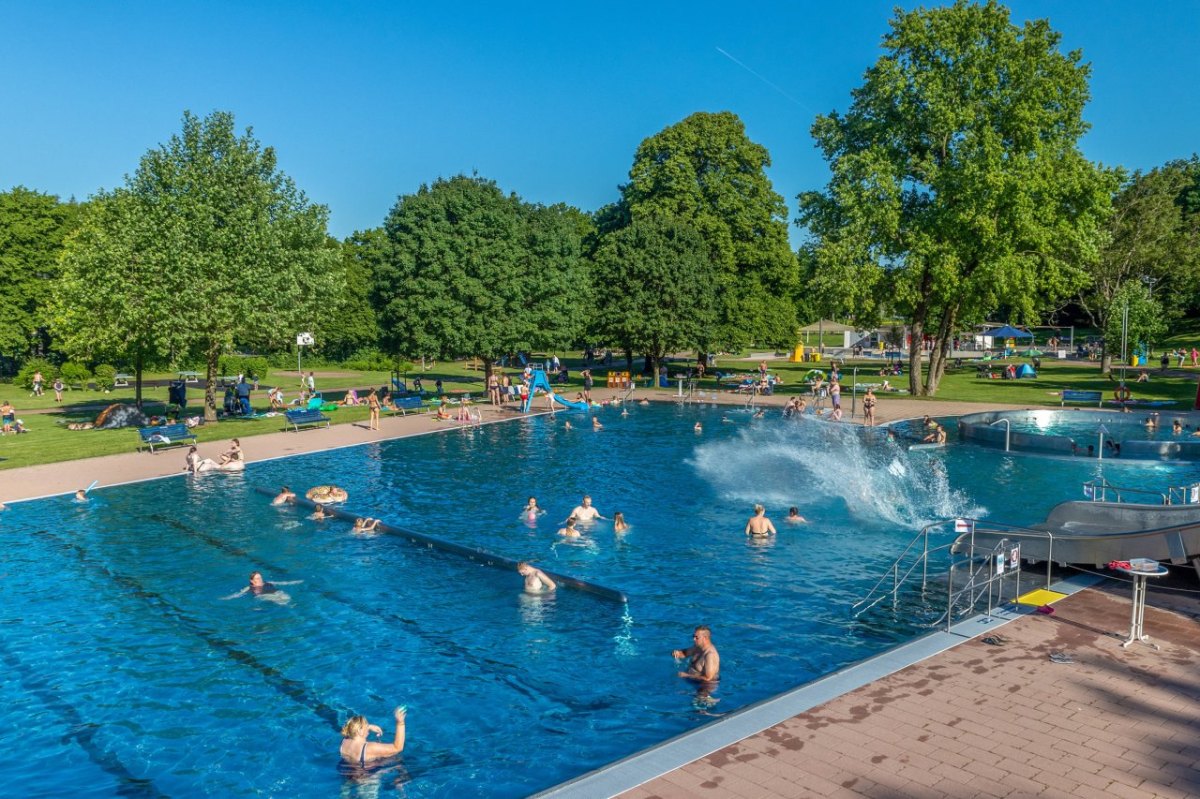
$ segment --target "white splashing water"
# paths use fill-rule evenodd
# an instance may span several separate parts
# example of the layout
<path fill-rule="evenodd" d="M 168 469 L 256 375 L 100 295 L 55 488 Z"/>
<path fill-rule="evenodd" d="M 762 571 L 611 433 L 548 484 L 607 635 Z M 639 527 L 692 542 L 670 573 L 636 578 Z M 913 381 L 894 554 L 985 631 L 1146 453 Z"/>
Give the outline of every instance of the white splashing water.
<path fill-rule="evenodd" d="M 961 516 L 979 516 L 983 514 L 964 493 L 951 487 L 939 451 L 911 452 L 878 436 L 867 441 L 856 426 L 807 420 L 742 427 L 737 438 L 703 443 L 697 448 L 691 465 L 723 496 L 732 501 L 761 502 L 775 508 L 791 506 L 821 507 L 839 499 L 851 517 L 865 523 L 888 523 L 916 528 L 935 521 Z"/>

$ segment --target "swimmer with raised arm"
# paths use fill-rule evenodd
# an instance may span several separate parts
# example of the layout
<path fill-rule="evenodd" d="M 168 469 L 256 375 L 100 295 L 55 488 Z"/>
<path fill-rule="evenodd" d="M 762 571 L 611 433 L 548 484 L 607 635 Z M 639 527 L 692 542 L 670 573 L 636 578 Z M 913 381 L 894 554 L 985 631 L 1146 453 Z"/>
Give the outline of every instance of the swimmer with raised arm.
<path fill-rule="evenodd" d="M 282 486 L 279 494 L 276 495 L 272 500 L 271 505 L 276 506 L 290 502 L 295 499 L 295 493 L 290 490 L 287 486 Z"/>
<path fill-rule="evenodd" d="M 755 515 L 748 520 L 745 530 L 746 535 L 758 538 L 765 537 L 776 534 L 776 530 L 769 518 L 765 517 L 765 510 L 764 506 L 760 504 L 755 504 L 754 509 Z"/>
<path fill-rule="evenodd" d="M 555 591 L 557 586 L 553 580 L 541 570 L 526 562 L 519 562 L 516 569 L 524 578 L 524 592 L 532 594 L 541 594 Z"/>
<path fill-rule="evenodd" d="M 586 495 L 582 497 L 581 505 L 572 510 L 570 517 L 580 522 L 589 522 L 598 519 L 605 519 L 596 508 L 592 505 L 590 495 Z"/>
<path fill-rule="evenodd" d="M 718 652 L 711 640 L 711 629 L 706 625 L 701 625 L 695 628 L 693 636 L 693 645 L 685 649 L 676 649 L 671 653 L 676 659 L 689 658 L 687 670 L 678 672 L 679 677 L 703 683 L 711 683 L 719 680 L 720 657 Z"/>
<path fill-rule="evenodd" d="M 376 532 L 377 528 L 380 523 L 380 519 L 368 518 L 356 518 L 352 531 L 356 533 L 367 533 Z"/>
<path fill-rule="evenodd" d="M 397 726 L 393 741 L 389 744 L 368 741 L 367 736 L 373 733 L 382 739 L 383 731 L 379 726 L 369 724 L 365 716 L 357 715 L 350 718 L 341 730 L 343 737 L 339 752 L 344 762 L 364 768 L 372 761 L 393 756 L 403 751 L 405 743 L 405 727 L 406 709 L 402 706 L 394 709 L 394 718 Z"/>

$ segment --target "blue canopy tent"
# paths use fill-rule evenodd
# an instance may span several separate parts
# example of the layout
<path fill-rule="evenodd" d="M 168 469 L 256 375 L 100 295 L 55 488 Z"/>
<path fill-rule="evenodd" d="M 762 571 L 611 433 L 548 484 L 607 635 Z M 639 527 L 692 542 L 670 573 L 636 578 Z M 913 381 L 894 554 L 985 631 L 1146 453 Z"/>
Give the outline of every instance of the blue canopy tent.
<path fill-rule="evenodd" d="M 989 336 L 995 339 L 1024 338 L 1032 339 L 1034 337 L 1032 333 L 1016 328 L 1010 325 L 1006 325 L 999 328 L 984 331 L 982 335 Z"/>

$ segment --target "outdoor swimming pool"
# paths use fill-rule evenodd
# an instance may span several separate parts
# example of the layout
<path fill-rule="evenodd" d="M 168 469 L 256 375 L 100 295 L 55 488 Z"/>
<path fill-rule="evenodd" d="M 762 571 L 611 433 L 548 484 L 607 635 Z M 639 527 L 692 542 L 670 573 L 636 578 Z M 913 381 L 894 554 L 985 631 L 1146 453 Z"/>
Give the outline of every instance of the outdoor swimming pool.
<path fill-rule="evenodd" d="M 87 506 L 61 498 L 18 504 L 0 517 L 0 661 L 4 666 L 0 775 L 11 795 L 134 796 L 524 796 L 885 649 L 919 632 L 911 627 L 852 617 L 851 608 L 924 521 L 971 513 L 1020 524 L 1038 520 L 1059 500 L 1078 498 L 1080 482 L 1101 476 L 1126 487 L 1159 487 L 1200 478 L 1195 464 L 1131 464 L 1015 456 L 971 446 L 912 452 L 883 441 L 867 444 L 850 425 L 760 419 L 736 409 L 632 405 L 626 418 L 611 408 L 598 412 L 606 428 L 594 433 L 576 413 L 253 464 L 245 474 L 162 480 L 97 491 Z M 626 592 L 628 607 L 567 589 L 548 599 L 524 596 L 518 576 L 386 536 L 355 536 L 346 522 L 313 522 L 298 508 L 273 508 L 254 488 L 331 483 L 349 488 L 349 508 L 423 533 L 486 549 Z M 346 775 L 337 768 L 338 726 L 351 711 L 363 713 L 391 733 L 391 707 L 409 705 L 408 744 L 401 762 L 373 775 Z M 699 703 L 670 656 L 699 622 L 711 625 L 722 656 L 722 679 L 711 711 Z M 556 542 L 557 524 L 587 491 L 605 516 L 621 509 L 634 528 L 622 537 L 602 522 L 578 544 Z M 275 581 L 300 580 L 283 606 L 245 597 L 226 601 L 256 568 Z M 766 502 L 781 534 L 766 546 L 749 543 L 741 531 L 754 501 Z M 531 494 L 550 512 L 533 528 L 517 513 Z M 812 523 L 789 528 L 781 520 L 793 503 Z"/>
<path fill-rule="evenodd" d="M 1103 448 L 1103 456 L 1155 460 L 1200 460 L 1200 436 L 1195 435 L 1200 429 L 1200 415 L 1188 411 L 1142 410 L 1128 413 L 1088 410 L 1029 409 L 1020 411 L 992 411 L 966 415 L 957 420 L 957 426 L 965 440 L 990 446 L 1005 446 L 1006 439 L 1013 450 L 1086 456 L 1090 445 L 1093 456 Z M 1173 429 L 1175 420 L 1181 425 L 1178 433 Z"/>

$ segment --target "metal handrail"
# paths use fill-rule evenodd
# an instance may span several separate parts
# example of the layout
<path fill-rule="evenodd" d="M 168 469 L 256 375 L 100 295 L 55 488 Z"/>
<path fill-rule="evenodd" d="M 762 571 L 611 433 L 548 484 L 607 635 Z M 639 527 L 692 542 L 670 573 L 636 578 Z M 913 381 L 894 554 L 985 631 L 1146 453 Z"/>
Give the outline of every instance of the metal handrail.
<path fill-rule="evenodd" d="M 1161 501 L 1157 504 L 1167 505 L 1171 504 L 1168 493 L 1160 492 L 1150 489 L 1128 488 L 1115 486 L 1107 482 L 1104 478 L 1083 483 L 1084 496 L 1094 502 L 1103 502 L 1114 501 L 1118 503 L 1126 502 L 1122 498 L 1122 494 L 1136 494 L 1154 496 Z M 1109 491 L 1115 495 L 1115 500 L 1108 500 Z"/>

